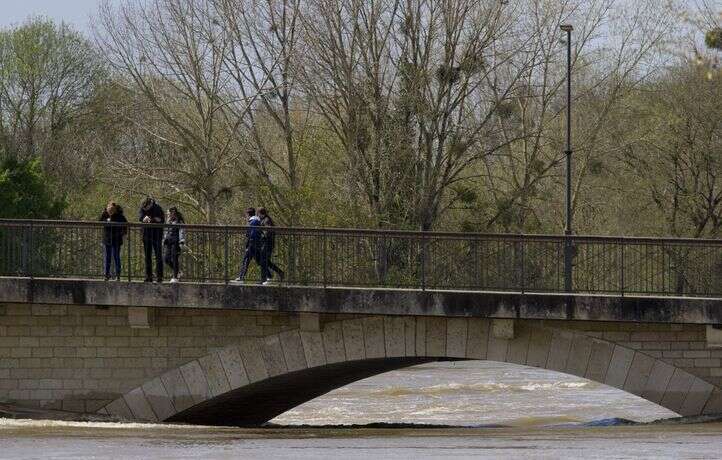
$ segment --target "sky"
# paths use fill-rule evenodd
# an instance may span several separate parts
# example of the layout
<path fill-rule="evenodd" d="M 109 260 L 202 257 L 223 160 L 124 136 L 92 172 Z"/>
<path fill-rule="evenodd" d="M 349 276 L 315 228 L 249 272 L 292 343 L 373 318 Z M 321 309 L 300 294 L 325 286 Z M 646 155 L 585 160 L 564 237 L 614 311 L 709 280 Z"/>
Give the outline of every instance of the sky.
<path fill-rule="evenodd" d="M 95 13 L 102 0 L 0 0 L 0 29 L 24 22 L 30 16 L 45 16 L 57 21 L 64 21 L 73 25 L 79 30 L 87 32 L 90 28 L 90 15 Z M 112 3 L 120 3 L 121 0 L 108 0 Z"/>

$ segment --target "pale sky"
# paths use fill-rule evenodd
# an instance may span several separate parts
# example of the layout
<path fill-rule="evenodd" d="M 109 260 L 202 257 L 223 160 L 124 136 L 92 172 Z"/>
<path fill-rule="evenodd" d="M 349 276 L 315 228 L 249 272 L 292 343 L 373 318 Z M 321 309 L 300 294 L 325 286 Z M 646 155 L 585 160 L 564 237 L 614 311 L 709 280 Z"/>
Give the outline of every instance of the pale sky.
<path fill-rule="evenodd" d="M 89 17 L 96 12 L 102 0 L 0 0 L 0 28 L 5 28 L 12 25 L 22 23 L 30 16 L 45 16 L 59 22 L 64 21 L 73 25 L 79 30 L 84 31 L 89 30 Z M 109 0 L 113 3 L 120 3 L 121 0 Z"/>

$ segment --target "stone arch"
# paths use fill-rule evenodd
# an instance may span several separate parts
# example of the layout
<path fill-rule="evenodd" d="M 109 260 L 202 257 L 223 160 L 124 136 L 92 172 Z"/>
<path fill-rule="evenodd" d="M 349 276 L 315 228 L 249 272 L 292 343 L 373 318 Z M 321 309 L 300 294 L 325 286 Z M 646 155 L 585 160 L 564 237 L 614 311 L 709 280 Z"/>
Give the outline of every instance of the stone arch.
<path fill-rule="evenodd" d="M 509 340 L 492 335 L 491 320 L 476 318 L 370 316 L 325 323 L 320 332 L 290 330 L 260 338 L 250 338 L 170 370 L 123 395 L 98 411 L 135 420 L 250 426 L 258 425 L 302 403 L 357 380 L 388 371 L 435 360 L 488 360 L 526 365 L 576 375 L 630 392 L 682 415 L 696 415 L 719 412 L 722 401 L 720 389 L 680 368 L 641 352 L 576 331 L 546 327 L 539 322 L 516 321 L 514 337 Z"/>

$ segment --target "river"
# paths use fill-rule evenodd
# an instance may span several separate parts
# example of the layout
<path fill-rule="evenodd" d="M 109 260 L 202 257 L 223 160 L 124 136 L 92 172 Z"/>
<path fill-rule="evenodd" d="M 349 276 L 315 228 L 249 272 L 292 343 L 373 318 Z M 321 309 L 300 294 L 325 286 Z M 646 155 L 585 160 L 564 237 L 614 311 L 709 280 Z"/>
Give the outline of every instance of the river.
<path fill-rule="evenodd" d="M 0 419 L 0 458 L 72 459 L 91 458 L 145 459 L 206 458 L 356 459 L 367 458 L 581 458 L 722 458 L 722 424 L 612 426 L 608 427 L 583 426 L 585 422 L 616 418 L 645 422 L 676 415 L 660 407 L 615 389 L 567 375 L 515 365 L 471 361 L 447 363 L 432 363 L 391 372 L 349 385 L 303 405 L 273 420 L 275 427 L 256 429 L 181 426 L 126 423 L 91 423 Z M 455 428 L 366 428 L 350 427 L 376 422 L 455 425 Z"/>

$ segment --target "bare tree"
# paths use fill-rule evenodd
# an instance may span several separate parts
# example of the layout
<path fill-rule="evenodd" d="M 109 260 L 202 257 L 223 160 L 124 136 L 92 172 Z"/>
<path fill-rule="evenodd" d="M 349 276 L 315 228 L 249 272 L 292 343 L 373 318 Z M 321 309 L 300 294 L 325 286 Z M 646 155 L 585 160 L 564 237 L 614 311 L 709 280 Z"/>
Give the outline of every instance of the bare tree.
<path fill-rule="evenodd" d="M 298 224 L 299 191 L 304 179 L 303 163 L 299 159 L 298 144 L 307 135 L 308 113 L 300 99 L 296 81 L 296 68 L 300 44 L 300 0 L 263 1 L 259 0 L 213 0 L 218 16 L 228 33 L 230 41 L 224 60 L 225 69 L 233 80 L 242 100 L 251 100 L 257 95 L 257 101 L 252 110 L 232 105 L 238 111 L 234 114 L 242 121 L 251 142 L 246 150 L 248 164 L 253 167 L 257 181 L 252 181 L 250 186 L 259 188 L 271 198 L 282 221 L 288 224 Z"/>
<path fill-rule="evenodd" d="M 95 35 L 117 73 L 117 83 L 124 85 L 129 98 L 124 114 L 149 141 L 134 152 L 143 154 L 128 159 L 118 158 L 118 165 L 132 175 L 143 177 L 146 182 L 162 183 L 171 189 L 176 197 L 190 204 L 209 222 L 216 222 L 219 204 L 243 183 L 229 179 L 228 169 L 237 168 L 242 157 L 240 143 L 242 126 L 239 115 L 250 107 L 256 94 L 248 92 L 239 100 L 230 88 L 231 79 L 225 69 L 224 58 L 231 45 L 230 38 L 213 6 L 207 0 L 152 0 L 113 8 L 107 4 L 100 11 L 102 29 Z"/>
<path fill-rule="evenodd" d="M 430 230 L 443 210 L 445 197 L 452 186 L 465 179 L 464 171 L 500 146 L 491 120 L 497 102 L 490 96 L 494 91 L 502 95 L 509 92 L 523 66 L 508 73 L 509 78 L 500 79 L 499 74 L 517 50 L 526 46 L 527 39 L 511 40 L 513 12 L 505 10 L 502 4 L 461 0 L 453 2 L 439 1 L 386 0 L 370 2 L 317 0 L 311 3 L 304 22 L 307 42 L 311 51 L 304 78 L 308 93 L 341 141 L 354 179 L 365 196 L 378 226 L 409 224 L 424 230 Z"/>

